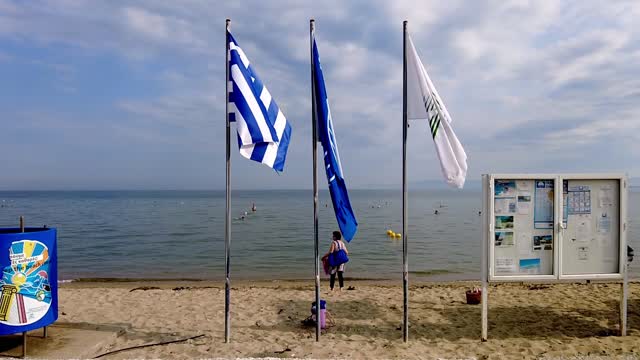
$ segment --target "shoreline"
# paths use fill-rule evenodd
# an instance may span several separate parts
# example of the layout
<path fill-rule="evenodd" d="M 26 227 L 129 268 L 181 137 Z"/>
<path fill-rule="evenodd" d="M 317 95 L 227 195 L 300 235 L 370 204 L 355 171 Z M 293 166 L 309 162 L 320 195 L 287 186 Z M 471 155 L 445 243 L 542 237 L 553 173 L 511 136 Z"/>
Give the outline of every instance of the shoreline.
<path fill-rule="evenodd" d="M 153 279 L 131 278 L 83 278 L 58 284 L 62 288 L 97 288 L 101 287 L 110 288 L 122 288 L 152 286 L 162 289 L 167 289 L 175 287 L 187 287 L 196 289 L 203 288 L 209 288 L 224 289 L 224 280 L 194 279 Z M 254 287 L 265 288 L 283 287 L 288 288 L 296 288 L 305 287 L 314 288 L 315 284 L 314 279 L 286 279 L 264 280 L 251 280 L 244 279 L 240 280 L 232 280 L 231 284 L 232 289 L 239 288 L 250 288 Z M 344 278 L 347 287 L 351 283 L 363 286 L 373 286 L 388 287 L 401 286 L 402 282 L 398 280 L 381 279 Z M 479 281 L 473 281 L 461 280 L 459 281 L 414 281 L 412 286 L 420 286 L 428 284 L 439 284 L 443 285 L 460 284 L 479 284 Z M 328 286 L 328 279 L 325 281 L 321 281 L 321 288 Z"/>
<path fill-rule="evenodd" d="M 224 289 L 224 280 L 196 279 L 120 278 L 81 278 L 76 280 L 59 282 L 59 288 L 102 288 L 156 287 L 160 289 L 168 289 L 178 287 L 200 289 L 212 288 L 219 289 Z M 315 285 L 314 279 L 290 279 L 256 280 L 239 279 L 231 281 L 232 291 L 236 288 L 270 288 L 279 287 L 300 289 L 301 287 L 313 289 Z M 550 285 L 559 284 L 622 284 L 617 280 L 564 280 L 560 281 L 552 280 L 538 280 L 530 281 L 490 282 L 489 287 L 515 285 L 540 284 Z M 409 288 L 432 287 L 460 286 L 481 287 L 481 280 L 454 280 L 450 281 L 430 280 L 410 280 Z M 389 288 L 402 286 L 402 280 L 386 279 L 345 278 L 346 288 L 351 284 L 363 286 L 373 286 Z M 325 289 L 328 285 L 328 279 L 321 282 L 321 291 Z M 640 284 L 640 279 L 628 279 L 629 284 Z"/>
<path fill-rule="evenodd" d="M 108 276 L 102 276 L 99 274 L 89 274 L 91 275 L 69 276 L 58 280 L 58 283 L 95 281 L 104 282 L 155 281 L 224 281 L 224 277 L 219 276 L 201 277 L 194 277 L 184 276 L 180 274 L 176 275 L 169 275 L 165 277 L 151 276 L 146 275 L 130 277 L 120 275 Z M 481 281 L 477 272 L 470 272 L 436 269 L 425 271 L 409 271 L 409 277 L 422 281 Z M 279 276 L 278 274 L 266 275 L 240 275 L 231 273 L 231 281 L 270 281 L 274 280 L 289 281 L 302 281 L 310 279 L 314 279 L 313 275 L 306 276 L 303 274 L 298 274 L 287 276 Z M 364 280 L 379 281 L 393 281 L 397 279 L 402 279 L 402 272 L 394 272 L 392 277 L 384 274 L 375 274 L 370 276 L 358 274 L 354 276 L 345 276 L 344 280 L 351 280 L 360 281 Z M 321 280 L 329 280 L 329 276 L 324 274 L 321 269 Z"/>

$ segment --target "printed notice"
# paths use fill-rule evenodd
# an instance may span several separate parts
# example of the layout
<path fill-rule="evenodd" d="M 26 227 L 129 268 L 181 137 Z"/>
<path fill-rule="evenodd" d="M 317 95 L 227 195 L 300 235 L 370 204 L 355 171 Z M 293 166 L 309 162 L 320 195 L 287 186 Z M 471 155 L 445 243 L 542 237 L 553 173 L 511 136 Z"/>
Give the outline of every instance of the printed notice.
<path fill-rule="evenodd" d="M 508 214 L 516 212 L 516 197 L 509 197 L 507 198 L 495 198 L 494 206 L 494 210 L 496 214 Z"/>
<path fill-rule="evenodd" d="M 610 232 L 611 228 L 611 218 L 607 213 L 603 213 L 600 217 L 598 221 L 598 232 L 601 234 L 607 234 Z"/>
<path fill-rule="evenodd" d="M 592 239 L 593 232 L 592 234 L 591 216 L 581 216 L 578 221 L 576 228 L 576 240 L 580 242 L 587 242 Z"/>
<path fill-rule="evenodd" d="M 613 192 L 610 186 L 606 185 L 601 187 L 599 195 L 599 207 L 606 207 L 613 206 Z"/>
<path fill-rule="evenodd" d="M 568 215 L 587 214 L 591 214 L 591 195 L 590 186 L 573 186 L 568 188 L 567 204 L 568 202 Z"/>
<path fill-rule="evenodd" d="M 534 217 L 534 228 L 541 229 L 553 229 L 553 216 L 554 184 L 553 180 L 535 180 L 535 194 Z"/>
<path fill-rule="evenodd" d="M 553 248 L 553 236 L 550 234 L 546 235 L 537 235 L 533 236 L 533 249 L 534 251 L 545 250 L 552 250 Z"/>
<path fill-rule="evenodd" d="M 541 270 L 541 263 L 540 258 L 537 258 L 533 259 L 520 259 L 519 264 L 520 269 L 520 273 L 531 274 L 540 274 Z"/>
<path fill-rule="evenodd" d="M 578 247 L 577 250 L 578 260 L 588 260 L 589 258 L 589 247 L 584 246 L 582 247 Z"/>
<path fill-rule="evenodd" d="M 531 233 L 520 233 L 518 236 L 516 243 L 517 243 L 518 252 L 522 257 L 522 255 L 527 256 L 531 254 L 532 238 Z"/>
<path fill-rule="evenodd" d="M 530 193 L 526 192 L 527 193 L 521 193 L 517 198 L 517 210 L 518 214 L 522 215 L 526 215 L 530 213 L 531 203 L 531 197 Z"/>
<path fill-rule="evenodd" d="M 513 258 L 496 258 L 496 273 L 516 273 L 517 269 L 515 261 Z"/>
<path fill-rule="evenodd" d="M 504 247 L 513 246 L 514 244 L 514 233 L 509 231 L 510 232 L 504 231 L 496 231 L 495 234 L 495 246 L 500 247 Z"/>
<path fill-rule="evenodd" d="M 514 227 L 514 216 L 495 216 L 495 230 L 513 229 Z"/>
<path fill-rule="evenodd" d="M 520 191 L 528 191 L 531 189 L 530 184 L 528 180 L 520 180 L 516 182 L 517 188 L 517 190 Z"/>
<path fill-rule="evenodd" d="M 50 270 L 49 248 L 43 243 L 36 240 L 21 240 L 10 243 L 11 245 L 3 248 L 8 256 L 9 263 L 4 262 L 5 267 L 0 269 L 4 275 L 0 280 L 0 326 L 22 326 L 35 323 L 46 315 L 52 305 L 52 286 L 49 282 Z"/>
<path fill-rule="evenodd" d="M 516 197 L 516 184 L 514 180 L 495 180 L 495 189 L 494 193 L 495 197 Z"/>

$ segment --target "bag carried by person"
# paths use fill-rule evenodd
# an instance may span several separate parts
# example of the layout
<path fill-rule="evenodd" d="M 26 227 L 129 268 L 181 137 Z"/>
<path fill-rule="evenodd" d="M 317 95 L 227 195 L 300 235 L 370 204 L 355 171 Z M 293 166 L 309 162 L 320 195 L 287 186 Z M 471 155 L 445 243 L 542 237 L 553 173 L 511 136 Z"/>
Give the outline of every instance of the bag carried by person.
<path fill-rule="evenodd" d="M 346 252 L 342 247 L 339 241 L 336 241 L 337 251 L 334 247 L 334 252 L 330 253 L 328 259 L 329 265 L 332 267 L 336 267 L 340 265 L 348 262 L 349 260 L 348 256 Z"/>
<path fill-rule="evenodd" d="M 328 256 L 321 258 L 322 261 L 323 269 L 325 273 L 325 275 L 330 275 L 330 265 L 328 260 Z"/>

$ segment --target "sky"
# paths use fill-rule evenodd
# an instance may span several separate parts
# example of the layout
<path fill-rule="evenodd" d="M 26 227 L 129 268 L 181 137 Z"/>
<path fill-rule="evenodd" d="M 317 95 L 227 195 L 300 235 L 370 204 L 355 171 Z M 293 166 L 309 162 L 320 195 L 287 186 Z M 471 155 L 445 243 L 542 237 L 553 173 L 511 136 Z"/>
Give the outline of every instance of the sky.
<path fill-rule="evenodd" d="M 0 0 L 0 190 L 102 189 L 225 189 L 225 18 L 231 18 L 231 31 L 294 129 L 284 172 L 279 174 L 265 166 L 241 157 L 232 136 L 232 187 L 236 189 L 311 188 L 312 180 L 309 18 L 315 18 L 317 39 L 345 178 L 349 188 L 401 188 L 402 162 L 402 20 L 409 20 L 409 33 L 452 118 L 452 125 L 468 155 L 470 183 L 485 173 L 548 173 L 623 172 L 636 179 L 640 176 L 640 26 L 632 24 L 640 18 L 639 1 L 301 1 L 160 1 Z M 411 122 L 408 138 L 408 181 L 415 183 L 441 180 L 440 168 L 426 122 Z M 319 155 L 319 180 L 323 184 L 322 159 Z"/>

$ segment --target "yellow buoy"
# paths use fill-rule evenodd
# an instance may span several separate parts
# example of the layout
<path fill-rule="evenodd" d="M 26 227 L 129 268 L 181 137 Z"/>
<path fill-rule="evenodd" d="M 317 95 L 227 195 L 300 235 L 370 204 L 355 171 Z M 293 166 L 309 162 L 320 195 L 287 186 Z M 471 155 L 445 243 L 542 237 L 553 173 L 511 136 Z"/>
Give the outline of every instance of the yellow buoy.
<path fill-rule="evenodd" d="M 394 233 L 393 232 L 392 230 L 387 230 L 386 234 L 390 236 Z"/>
<path fill-rule="evenodd" d="M 402 236 L 402 234 L 400 233 L 396 233 L 395 236 L 397 238 L 401 238 Z"/>

